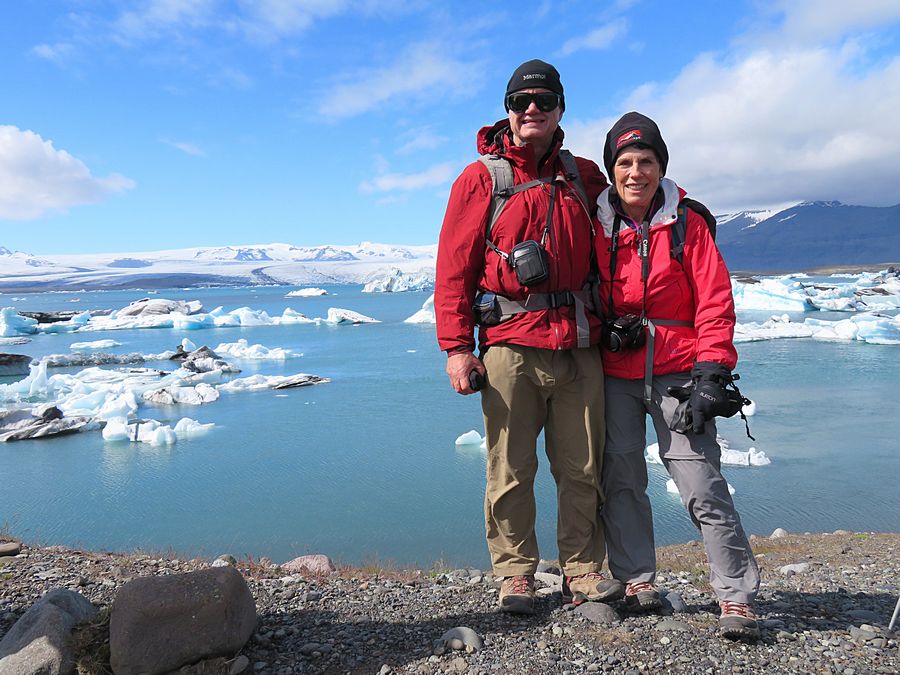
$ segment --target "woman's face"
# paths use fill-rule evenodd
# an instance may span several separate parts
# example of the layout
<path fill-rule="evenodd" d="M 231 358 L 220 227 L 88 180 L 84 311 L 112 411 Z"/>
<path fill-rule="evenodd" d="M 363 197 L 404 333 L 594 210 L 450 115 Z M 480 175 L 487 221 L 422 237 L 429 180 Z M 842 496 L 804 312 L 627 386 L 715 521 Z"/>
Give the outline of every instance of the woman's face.
<path fill-rule="evenodd" d="M 614 167 L 614 178 L 616 191 L 626 209 L 637 212 L 641 211 L 639 218 L 643 218 L 653 199 L 659 186 L 662 175 L 660 165 L 656 155 L 651 149 L 631 146 L 622 151 L 615 160 Z"/>

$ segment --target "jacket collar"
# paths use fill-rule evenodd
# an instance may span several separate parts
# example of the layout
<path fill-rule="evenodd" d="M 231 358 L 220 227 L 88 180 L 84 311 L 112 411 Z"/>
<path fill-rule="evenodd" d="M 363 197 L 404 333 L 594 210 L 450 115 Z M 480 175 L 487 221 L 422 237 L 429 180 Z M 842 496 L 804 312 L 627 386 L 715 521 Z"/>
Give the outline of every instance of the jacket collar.
<path fill-rule="evenodd" d="M 535 157 L 533 145 L 529 144 L 517 147 L 512 141 L 509 120 L 505 118 L 492 125 L 484 127 L 480 130 L 477 136 L 477 145 L 479 154 L 494 154 L 505 158 L 525 173 L 538 176 L 537 163 L 539 158 Z M 564 139 L 564 131 L 558 127 L 542 168 L 542 173 L 547 173 L 547 167 L 553 167 Z"/>

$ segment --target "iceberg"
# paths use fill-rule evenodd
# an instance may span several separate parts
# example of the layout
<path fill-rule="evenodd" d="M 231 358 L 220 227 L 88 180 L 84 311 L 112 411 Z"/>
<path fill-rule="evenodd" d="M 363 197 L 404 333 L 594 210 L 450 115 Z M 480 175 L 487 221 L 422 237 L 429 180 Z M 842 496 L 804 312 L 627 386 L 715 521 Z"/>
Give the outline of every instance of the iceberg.
<path fill-rule="evenodd" d="M 316 320 L 326 323 L 331 324 L 350 323 L 354 324 L 371 323 L 380 323 L 377 319 L 372 318 L 350 310 L 338 308 L 328 308 L 327 318 Z"/>
<path fill-rule="evenodd" d="M 483 441 L 481 434 L 475 430 L 471 430 L 459 436 L 455 441 L 455 445 L 459 446 L 464 445 L 481 445 Z"/>
<path fill-rule="evenodd" d="M 106 349 L 121 346 L 121 343 L 111 339 L 105 339 L 103 340 L 99 340 L 88 342 L 75 342 L 70 345 L 70 349 L 75 350 Z"/>
<path fill-rule="evenodd" d="M 752 341 L 785 338 L 809 338 L 825 341 L 849 341 L 856 340 L 868 343 L 888 345 L 900 344 L 900 315 L 891 316 L 877 313 L 867 312 L 839 320 L 827 320 L 807 318 L 801 323 L 792 321 L 788 315 L 774 316 L 762 323 L 752 322 L 735 325 L 735 343 Z"/>
<path fill-rule="evenodd" d="M 311 297 L 325 295 L 329 294 L 325 289 L 317 288 L 303 288 L 288 292 L 285 297 Z"/>
<path fill-rule="evenodd" d="M 666 489 L 668 493 L 674 494 L 680 496 L 680 494 L 674 480 L 671 478 L 669 478 L 666 483 Z M 729 483 L 727 483 L 727 488 L 730 495 L 734 495 L 736 491 L 734 487 Z"/>
<path fill-rule="evenodd" d="M 405 323 L 418 324 L 435 324 L 436 322 L 434 306 L 434 294 L 432 293 L 422 306 L 416 313 L 404 320 Z"/>
<path fill-rule="evenodd" d="M 242 378 L 237 378 L 218 386 L 219 391 L 229 392 L 252 391 L 267 389 L 279 389 L 320 384 L 330 382 L 330 379 L 303 373 L 290 376 L 273 376 L 255 375 Z"/>
<path fill-rule="evenodd" d="M 765 466 L 771 464 L 771 460 L 767 456 L 765 452 L 752 447 L 747 452 L 731 449 L 727 440 L 717 435 L 717 441 L 721 449 L 721 463 L 724 465 L 747 466 Z M 645 458 L 648 464 L 653 464 L 662 465 L 663 463 L 659 454 L 659 443 L 654 443 L 646 447 L 646 453 Z"/>
<path fill-rule="evenodd" d="M 0 337 L 11 337 L 23 335 L 30 335 L 38 332 L 37 324 L 37 320 L 32 318 L 19 315 L 14 308 L 10 307 L 0 309 Z"/>
<path fill-rule="evenodd" d="M 807 296 L 799 282 L 790 280 L 790 276 L 789 277 L 765 278 L 756 281 L 734 281 L 733 286 L 733 293 L 736 310 L 762 310 L 802 312 L 812 309 Z"/>
<path fill-rule="evenodd" d="M 433 287 L 433 279 L 427 272 L 412 273 L 404 272 L 397 268 L 393 268 L 388 271 L 376 275 L 365 284 L 362 292 L 366 293 L 389 292 L 400 292 L 424 290 Z"/>
<path fill-rule="evenodd" d="M 223 343 L 214 348 L 214 352 L 221 355 L 250 360 L 284 360 L 302 355 L 296 353 L 289 349 L 279 348 L 267 348 L 261 344 L 249 345 L 246 339 L 241 338 L 237 342 L 231 343 Z"/>

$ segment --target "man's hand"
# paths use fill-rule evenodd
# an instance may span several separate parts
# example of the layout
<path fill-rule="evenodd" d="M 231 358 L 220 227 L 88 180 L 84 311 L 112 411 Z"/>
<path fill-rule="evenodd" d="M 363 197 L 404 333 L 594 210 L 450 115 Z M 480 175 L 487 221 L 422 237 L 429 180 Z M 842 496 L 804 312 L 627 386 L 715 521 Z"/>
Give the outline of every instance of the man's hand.
<path fill-rule="evenodd" d="M 478 372 L 483 376 L 486 372 L 483 364 L 472 352 L 461 352 L 449 356 L 447 362 L 446 371 L 450 380 L 451 386 L 459 393 L 465 395 L 471 394 L 476 392 L 471 387 L 469 376 L 473 370 Z"/>

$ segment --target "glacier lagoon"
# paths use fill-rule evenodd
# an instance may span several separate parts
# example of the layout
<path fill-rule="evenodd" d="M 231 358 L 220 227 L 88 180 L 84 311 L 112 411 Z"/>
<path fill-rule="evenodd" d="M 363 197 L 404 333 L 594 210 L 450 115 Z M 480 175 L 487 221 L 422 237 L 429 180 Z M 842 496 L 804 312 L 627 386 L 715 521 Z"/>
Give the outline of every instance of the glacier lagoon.
<path fill-rule="evenodd" d="M 185 555 L 267 556 L 277 563 L 305 553 L 324 553 L 347 563 L 385 562 L 427 566 L 439 560 L 455 565 L 487 566 L 482 515 L 484 456 L 477 446 L 455 446 L 457 436 L 482 426 L 478 398 L 453 394 L 443 372 L 444 356 L 437 351 L 432 325 L 403 323 L 426 303 L 428 292 L 361 293 L 362 286 L 323 286 L 329 295 L 286 298 L 292 287 L 225 288 L 160 291 L 157 297 L 202 302 L 206 309 L 250 307 L 278 317 L 289 307 L 310 317 L 325 317 L 331 307 L 346 308 L 380 321 L 368 325 L 298 323 L 188 330 L 163 328 L 30 335 L 31 343 L 0 346 L 0 351 L 37 357 L 70 352 L 73 343 L 110 338 L 121 344 L 102 351 L 156 353 L 174 349 L 186 337 L 199 347 L 246 340 L 251 345 L 288 349 L 303 355 L 278 361 L 225 358 L 243 370 L 237 377 L 310 373 L 331 379 L 329 383 L 296 389 L 225 393 L 209 405 L 141 406 L 139 416 L 173 424 L 184 416 L 215 425 L 207 434 L 168 445 L 104 441 L 98 430 L 50 439 L 0 443 L 0 525 L 27 541 L 111 550 L 172 550 Z M 772 461 L 766 466 L 725 466 L 747 531 L 766 535 L 779 526 L 791 531 L 873 530 L 900 531 L 900 514 L 892 505 L 900 478 L 900 460 L 893 423 L 900 415 L 898 345 L 868 343 L 860 339 L 751 339 L 738 343 L 742 389 L 758 406 L 750 422 L 755 441 L 747 439 L 740 419 L 720 421 L 719 432 L 734 450 L 759 449 Z M 0 303 L 24 311 L 118 309 L 145 295 L 140 290 L 78 293 L 5 294 Z M 651 462 L 648 467 L 658 544 L 697 539 L 677 496 L 666 492 L 666 471 Z M 738 312 L 740 324 L 762 326 L 775 314 L 795 327 L 818 321 L 847 321 L 848 312 L 805 311 L 770 300 Z M 555 557 L 555 500 L 553 483 L 544 459 L 537 483 L 539 540 L 544 557 Z M 49 373 L 75 373 L 80 368 L 61 368 Z M 152 362 L 149 367 L 172 368 L 172 363 Z M 888 328 L 897 310 L 886 309 Z"/>

